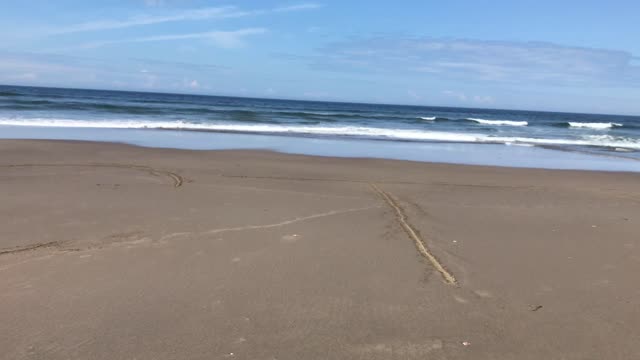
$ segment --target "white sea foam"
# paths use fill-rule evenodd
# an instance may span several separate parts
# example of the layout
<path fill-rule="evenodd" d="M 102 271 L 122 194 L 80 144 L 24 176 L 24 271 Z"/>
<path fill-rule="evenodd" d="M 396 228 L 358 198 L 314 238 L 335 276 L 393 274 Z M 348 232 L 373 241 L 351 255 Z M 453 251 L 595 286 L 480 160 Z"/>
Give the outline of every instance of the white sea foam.
<path fill-rule="evenodd" d="M 640 140 L 635 139 L 609 136 L 585 136 L 578 139 L 560 139 L 538 138 L 516 137 L 491 137 L 492 141 L 503 143 L 512 143 L 512 145 L 520 144 L 543 145 L 594 146 L 614 148 L 618 147 L 637 150 L 640 150 Z"/>
<path fill-rule="evenodd" d="M 44 127 L 98 128 L 136 129 L 198 130 L 205 131 L 256 133 L 316 135 L 347 136 L 394 139 L 399 140 L 469 142 L 477 142 L 480 135 L 443 132 L 436 132 L 408 129 L 395 129 L 358 126 L 313 126 L 269 124 L 243 124 L 231 123 L 199 124 L 180 121 L 163 122 L 153 121 L 95 121 L 60 119 L 0 119 L 0 125 Z"/>
<path fill-rule="evenodd" d="M 432 121 L 436 120 L 436 117 L 420 117 L 420 119 L 427 121 Z"/>
<path fill-rule="evenodd" d="M 523 143 L 505 142 L 504 144 L 508 146 L 513 146 L 530 147 L 534 147 L 535 145 L 527 143 Z"/>
<path fill-rule="evenodd" d="M 501 120 L 489 120 L 477 118 L 470 118 L 466 119 L 480 124 L 486 125 L 505 126 L 527 126 L 529 122 L 525 121 L 521 121 Z"/>
<path fill-rule="evenodd" d="M 604 130 L 609 129 L 615 127 L 620 127 L 624 125 L 617 123 L 589 123 L 573 122 L 569 122 L 569 126 L 575 128 L 587 128 L 591 129 Z"/>
<path fill-rule="evenodd" d="M 561 139 L 495 136 L 481 134 L 429 131 L 417 129 L 397 129 L 361 126 L 314 126 L 271 124 L 253 124 L 221 123 L 213 124 L 192 123 L 181 121 L 140 121 L 136 120 L 122 121 L 94 121 L 84 120 L 32 118 L 28 119 L 10 118 L 0 118 L 0 125 L 12 126 L 83 128 L 149 129 L 186 130 L 198 130 L 203 131 L 303 135 L 362 137 L 376 139 L 385 139 L 409 141 L 431 141 L 477 143 L 492 143 L 516 145 L 552 145 L 597 146 L 640 150 L 640 140 L 636 139 L 601 135 L 584 136 L 578 139 Z"/>

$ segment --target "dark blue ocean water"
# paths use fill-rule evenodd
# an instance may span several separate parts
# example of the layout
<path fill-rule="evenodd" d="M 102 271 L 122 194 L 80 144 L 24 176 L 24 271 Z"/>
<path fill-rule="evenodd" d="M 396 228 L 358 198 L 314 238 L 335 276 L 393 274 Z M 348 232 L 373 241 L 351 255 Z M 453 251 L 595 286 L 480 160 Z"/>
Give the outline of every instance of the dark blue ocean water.
<path fill-rule="evenodd" d="M 608 115 L 434 107 L 299 101 L 171 94 L 0 86 L 0 137 L 4 126 L 79 128 L 159 129 L 270 134 L 304 137 L 359 138 L 394 141 L 472 143 L 486 143 L 529 146 L 558 147 L 569 150 L 581 150 L 622 154 L 635 157 L 640 151 L 640 117 Z"/>

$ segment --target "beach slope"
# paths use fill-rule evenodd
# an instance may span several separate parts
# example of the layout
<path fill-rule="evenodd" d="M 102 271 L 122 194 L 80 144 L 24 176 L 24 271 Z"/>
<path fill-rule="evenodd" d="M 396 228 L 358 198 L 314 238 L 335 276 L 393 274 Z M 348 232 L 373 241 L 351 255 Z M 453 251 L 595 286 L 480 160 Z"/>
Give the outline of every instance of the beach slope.
<path fill-rule="evenodd" d="M 384 160 L 324 158 L 253 151 L 193 151 L 142 148 L 119 144 L 45 141 L 0 141 L 0 359 L 633 359 L 640 345 L 640 202 L 639 174 L 497 168 Z"/>

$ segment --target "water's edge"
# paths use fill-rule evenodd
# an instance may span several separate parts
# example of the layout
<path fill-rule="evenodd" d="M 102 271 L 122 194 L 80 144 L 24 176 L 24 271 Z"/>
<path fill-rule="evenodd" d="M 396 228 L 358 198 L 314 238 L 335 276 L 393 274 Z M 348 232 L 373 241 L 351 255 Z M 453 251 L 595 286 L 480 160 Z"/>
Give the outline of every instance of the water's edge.
<path fill-rule="evenodd" d="M 493 166 L 499 167 L 622 172 L 640 172 L 640 161 L 615 154 L 590 153 L 583 151 L 572 151 L 565 148 L 553 148 L 510 145 L 430 142 L 403 142 L 357 139 L 316 138 L 287 136 L 252 134 L 220 133 L 141 129 L 105 129 L 20 127 L 0 126 L 0 139 L 27 140 L 59 140 L 119 143 L 152 148 L 168 148 L 188 150 L 260 150 L 291 154 L 331 157 L 364 158 L 372 158 L 466 165 Z"/>

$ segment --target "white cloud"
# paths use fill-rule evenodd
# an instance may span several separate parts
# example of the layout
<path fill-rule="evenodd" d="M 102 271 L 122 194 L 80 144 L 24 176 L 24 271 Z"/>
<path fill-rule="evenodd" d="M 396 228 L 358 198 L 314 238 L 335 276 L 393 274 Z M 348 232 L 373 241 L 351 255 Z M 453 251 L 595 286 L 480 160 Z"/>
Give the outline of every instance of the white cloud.
<path fill-rule="evenodd" d="M 22 73 L 7 75 L 7 79 L 18 81 L 34 81 L 38 79 L 38 74 L 37 74 L 33 72 L 25 72 L 27 73 Z"/>
<path fill-rule="evenodd" d="M 196 80 L 192 80 L 189 85 L 192 88 L 198 88 L 200 86 L 198 81 Z"/>
<path fill-rule="evenodd" d="M 475 95 L 473 98 L 473 102 L 477 104 L 490 104 L 494 103 L 494 99 L 492 96 L 482 95 Z"/>
<path fill-rule="evenodd" d="M 185 10 L 174 13 L 162 15 L 153 15 L 143 14 L 124 19 L 111 19 L 95 20 L 46 30 L 45 35 L 56 35 L 83 32 L 110 30 L 141 26 L 152 25 L 171 22 L 190 21 L 196 21 L 216 19 L 236 18 L 274 13 L 289 12 L 316 9 L 322 5 L 311 3 L 305 3 L 291 6 L 270 9 L 248 10 L 241 10 L 234 6 L 209 7 L 205 8 Z M 149 0 L 146 4 L 161 4 L 161 1 L 155 0 Z"/>
<path fill-rule="evenodd" d="M 640 86 L 640 65 L 634 55 L 624 51 L 567 46 L 550 43 L 489 41 L 461 39 L 441 39 L 422 37 L 393 37 L 389 36 L 358 39 L 332 43 L 320 49 L 317 55 L 304 58 L 314 69 L 355 72 L 388 72 L 413 76 L 420 73 L 427 77 L 434 77 L 467 81 L 474 81 L 512 83 L 538 83 L 581 86 L 622 85 L 636 87 Z"/>
<path fill-rule="evenodd" d="M 488 95 L 468 95 L 463 92 L 451 90 L 445 90 L 441 92 L 445 96 L 453 99 L 461 103 L 467 103 L 479 105 L 486 105 L 491 104 L 495 101 L 493 97 Z"/>
<path fill-rule="evenodd" d="M 0 60 L 0 71 L 7 74 L 7 77 L 15 76 L 16 73 L 21 73 L 25 74 L 32 73 L 67 73 L 75 70 L 75 67 L 53 62 L 49 62 L 39 61 L 38 59 L 22 56 L 8 56 L 5 54 L 1 54 L 4 56 Z"/>
<path fill-rule="evenodd" d="M 253 35 L 264 34 L 268 30 L 261 28 L 248 28 L 232 31 L 213 31 L 196 33 L 182 34 L 172 34 L 151 36 L 127 39 L 105 41 L 99 42 L 88 43 L 81 46 L 83 48 L 95 48 L 113 44 L 132 43 L 157 42 L 162 41 L 173 41 L 197 39 L 207 40 L 216 45 L 225 48 L 232 48 L 244 45 L 243 39 L 248 36 Z"/>
<path fill-rule="evenodd" d="M 467 97 L 464 93 L 450 90 L 445 90 L 441 92 L 443 95 L 457 99 L 459 101 L 463 102 L 467 101 Z"/>
<path fill-rule="evenodd" d="M 273 9 L 274 12 L 287 12 L 305 10 L 311 10 L 321 8 L 322 6 L 321 4 L 313 3 L 302 3 L 304 4 L 290 5 L 292 6 L 281 7 Z"/>
<path fill-rule="evenodd" d="M 154 16 L 150 15 L 141 15 L 122 20 L 116 20 L 112 19 L 104 20 L 98 20 L 76 24 L 64 27 L 56 28 L 47 30 L 48 35 L 64 34 L 82 32 L 106 30 L 110 30 L 140 26 L 151 25 L 169 22 L 203 20 L 208 19 L 238 17 L 247 15 L 246 12 L 237 11 L 234 7 L 217 7 L 183 11 L 175 14 Z"/>
<path fill-rule="evenodd" d="M 164 0 L 144 0 L 144 3 L 146 6 L 155 7 L 164 5 Z"/>
<path fill-rule="evenodd" d="M 303 93 L 303 97 L 313 99 L 325 99 L 329 97 L 331 95 L 327 92 L 321 91 L 308 91 Z"/>
<path fill-rule="evenodd" d="M 22 53 L 9 52 L 0 50 L 0 83 L 20 84 L 25 85 L 60 86 L 98 88 L 112 87 L 134 89 L 162 89 L 170 91 L 180 91 L 186 88 L 202 90 L 207 88 L 201 82 L 205 79 L 210 79 L 220 75 L 229 68 L 208 64 L 187 63 L 159 61 L 150 59 L 137 59 L 103 60 L 94 58 L 44 54 Z"/>

